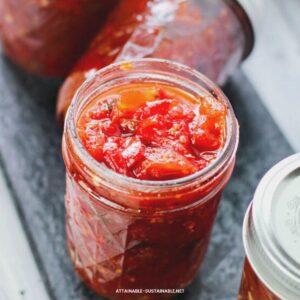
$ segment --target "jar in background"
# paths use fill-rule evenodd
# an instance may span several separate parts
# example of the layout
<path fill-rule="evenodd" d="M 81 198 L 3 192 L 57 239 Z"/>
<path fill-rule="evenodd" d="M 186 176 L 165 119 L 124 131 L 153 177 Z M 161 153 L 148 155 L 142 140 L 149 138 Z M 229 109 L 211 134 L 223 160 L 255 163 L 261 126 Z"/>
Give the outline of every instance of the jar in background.
<path fill-rule="evenodd" d="M 236 119 L 228 99 L 217 87 L 199 73 L 181 65 L 166 61 L 145 59 L 111 65 L 101 70 L 81 86 L 73 101 L 67 116 L 63 139 L 63 155 L 67 171 L 67 182 L 65 202 L 67 214 L 67 236 L 70 255 L 77 273 L 89 287 L 101 295 L 110 299 L 163 299 L 173 297 L 172 293 L 147 293 L 145 289 L 184 289 L 194 278 L 205 256 L 222 192 L 232 173 L 238 141 L 238 128 Z M 179 179 L 154 181 L 136 179 L 117 174 L 92 158 L 82 145 L 76 131 L 76 122 L 82 111 L 96 98 L 111 87 L 138 82 L 168 83 L 194 95 L 209 95 L 225 103 L 227 108 L 226 142 L 218 158 L 201 171 Z M 143 289 L 141 293 L 117 293 L 117 289 Z"/>
<path fill-rule="evenodd" d="M 187 65 L 198 70 L 215 82 L 220 85 L 224 84 L 228 77 L 250 53 L 254 44 L 254 32 L 252 26 L 252 16 L 260 11 L 257 2 L 250 1 L 200 0 L 121 0 L 120 4 L 115 8 L 107 22 L 99 31 L 89 48 L 72 70 L 60 90 L 57 107 L 58 118 L 62 121 L 76 91 L 90 74 L 114 62 L 130 59 L 149 57 L 167 59 Z"/>
<path fill-rule="evenodd" d="M 256 191 L 253 202 L 250 206 L 247 212 L 244 223 L 243 234 L 244 245 L 246 253 L 245 265 L 238 300 L 300 300 L 300 154 L 296 154 L 284 160 L 271 169 L 265 176 L 260 183 Z"/>
<path fill-rule="evenodd" d="M 112 6 L 118 1 L 116 0 L 10 0 L 0 0 L 0 37 L 5 53 L 16 63 L 28 71 L 39 75 L 60 76 L 64 76 L 73 66 L 75 62 L 87 47 L 89 41 L 93 36 L 99 26 L 104 20 L 107 13 Z"/>

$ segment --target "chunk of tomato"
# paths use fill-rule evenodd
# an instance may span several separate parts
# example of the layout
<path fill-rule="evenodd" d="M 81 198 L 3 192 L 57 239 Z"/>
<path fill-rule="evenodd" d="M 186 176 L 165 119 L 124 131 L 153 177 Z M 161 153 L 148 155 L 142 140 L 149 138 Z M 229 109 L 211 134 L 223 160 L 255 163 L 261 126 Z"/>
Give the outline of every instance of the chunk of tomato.
<path fill-rule="evenodd" d="M 148 148 L 145 152 L 145 160 L 144 160 L 134 168 L 133 172 L 136 178 L 142 179 L 159 180 L 164 180 L 177 178 L 189 175 L 195 172 L 197 170 L 192 163 L 187 159 L 183 156 L 176 152 L 170 149 L 160 148 Z"/>
<path fill-rule="evenodd" d="M 223 142 L 223 136 L 222 132 L 223 128 L 219 120 L 213 117 L 204 115 L 196 118 L 189 126 L 191 139 L 192 144 L 196 147 L 198 151 L 209 151 L 218 150 L 221 146 Z"/>

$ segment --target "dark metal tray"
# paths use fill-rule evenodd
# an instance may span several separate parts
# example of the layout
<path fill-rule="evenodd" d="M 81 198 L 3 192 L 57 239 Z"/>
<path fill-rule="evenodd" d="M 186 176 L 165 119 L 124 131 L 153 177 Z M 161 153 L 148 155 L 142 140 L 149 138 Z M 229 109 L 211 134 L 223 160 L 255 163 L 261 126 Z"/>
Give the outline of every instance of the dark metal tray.
<path fill-rule="evenodd" d="M 3 168 L 36 260 L 50 295 L 54 300 L 89 300 L 102 299 L 90 291 L 79 281 L 74 272 L 65 248 L 64 203 L 65 172 L 61 156 L 61 132 L 54 117 L 56 92 L 59 85 L 58 81 L 39 79 L 24 73 L 10 63 L 0 55 L 0 157 Z M 244 256 L 241 233 L 241 228 L 244 214 L 262 175 L 275 163 L 293 152 L 286 140 L 259 99 L 253 88 L 242 73 L 237 71 L 225 88 L 225 92 L 231 101 L 235 110 L 241 126 L 241 138 L 234 175 L 224 194 L 206 260 L 195 282 L 186 289 L 186 293 L 176 298 L 183 300 L 231 300 L 236 299 L 242 268 Z"/>

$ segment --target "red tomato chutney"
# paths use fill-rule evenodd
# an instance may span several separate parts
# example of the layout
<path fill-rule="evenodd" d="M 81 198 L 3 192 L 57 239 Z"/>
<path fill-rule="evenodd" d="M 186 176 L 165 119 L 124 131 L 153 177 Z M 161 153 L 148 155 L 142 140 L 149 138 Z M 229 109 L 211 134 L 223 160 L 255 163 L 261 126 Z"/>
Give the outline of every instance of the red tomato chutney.
<path fill-rule="evenodd" d="M 123 175 L 145 180 L 164 180 L 178 178 L 192 174 L 203 169 L 217 157 L 224 144 L 226 128 L 226 114 L 227 110 L 223 103 L 209 96 L 200 97 L 196 99 L 180 90 L 170 86 L 153 83 L 144 83 L 140 84 L 130 84 L 109 90 L 105 95 L 101 95 L 86 111 L 82 113 L 77 123 L 78 132 L 82 142 L 88 151 L 97 161 L 102 162 L 108 167 Z"/>
<path fill-rule="evenodd" d="M 66 76 L 77 60 L 87 47 L 89 42 L 105 19 L 107 14 L 117 2 L 117 0 L 0 0 L 0 38 L 5 54 L 17 64 L 26 70 L 37 75 L 52 76 Z"/>
<path fill-rule="evenodd" d="M 71 258 L 78 274 L 88 286 L 98 293 L 110 299 L 169 299 L 194 280 L 206 252 L 222 192 L 232 173 L 238 140 L 238 126 L 229 102 L 222 92 L 201 74 L 184 66 L 167 61 L 142 59 L 128 63 L 115 64 L 101 70 L 92 78 L 84 83 L 75 97 L 67 116 L 63 140 L 63 154 L 67 171 L 66 203 L 67 217 L 67 238 Z"/>
<path fill-rule="evenodd" d="M 241 5 L 238 5 L 238 1 L 210 0 L 121 0 L 111 14 L 105 25 L 101 28 L 86 52 L 76 64 L 62 86 L 58 95 L 57 110 L 58 119 L 62 121 L 73 97 L 78 88 L 90 74 L 114 62 L 131 59 L 151 57 L 172 60 L 187 65 L 200 71 L 218 84 L 224 84 L 229 75 L 234 71 L 239 64 L 251 51 L 253 44 L 253 37 L 252 26 L 249 18 Z"/>
<path fill-rule="evenodd" d="M 270 291 L 258 277 L 251 266 L 249 262 L 246 257 L 242 278 L 242 281 L 238 297 L 238 300 L 253 300 L 257 299 L 272 300 L 280 300 L 280 298 L 279 298 Z"/>

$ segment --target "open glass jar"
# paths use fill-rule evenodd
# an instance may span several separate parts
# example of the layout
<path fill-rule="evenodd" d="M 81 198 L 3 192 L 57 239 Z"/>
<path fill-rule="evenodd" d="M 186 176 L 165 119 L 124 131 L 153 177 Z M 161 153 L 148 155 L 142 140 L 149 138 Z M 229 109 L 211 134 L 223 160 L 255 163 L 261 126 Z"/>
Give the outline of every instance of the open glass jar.
<path fill-rule="evenodd" d="M 235 163 L 235 156 L 238 143 L 238 127 L 236 119 L 228 99 L 218 88 L 201 74 L 185 66 L 162 60 L 145 59 L 115 64 L 101 70 L 81 86 L 72 103 L 66 119 L 63 140 L 63 154 L 67 172 L 67 182 L 65 202 L 67 213 L 67 235 L 69 251 L 76 270 L 85 283 L 99 294 L 111 299 L 160 299 L 169 298 L 180 289 L 185 288 L 194 278 L 205 255 L 223 189 L 230 177 Z M 113 87 L 133 82 L 167 83 L 196 95 L 209 95 L 225 103 L 228 111 L 226 121 L 226 140 L 219 156 L 212 163 L 202 170 L 191 175 L 177 179 L 156 181 L 135 179 L 116 173 L 94 159 L 85 149 L 80 141 L 76 128 L 78 118 L 86 106 L 103 92 Z M 171 289 L 166 294 L 158 289 Z M 138 294 L 133 293 L 132 289 L 140 290 Z M 118 294 L 119 289 L 128 291 Z M 152 289 L 156 289 L 155 293 L 148 292 Z"/>
<path fill-rule="evenodd" d="M 91 73 L 117 61 L 148 57 L 166 59 L 187 65 L 198 70 L 215 82 L 220 85 L 224 84 L 230 75 L 251 52 L 254 44 L 254 26 L 257 22 L 263 1 L 245 0 L 241 1 L 233 0 L 133 0 L 129 1 L 123 0 L 114 10 L 105 25 L 100 29 L 89 48 L 75 66 L 65 81 L 59 93 L 57 108 L 58 117 L 62 120 L 77 89 Z"/>
<path fill-rule="evenodd" d="M 296 154 L 284 160 L 271 169 L 265 176 L 260 183 L 256 191 L 253 201 L 248 210 L 244 221 L 243 236 L 246 257 L 241 286 L 238 299 L 241 300 L 254 300 L 258 299 L 271 300 L 300 300 L 300 187 L 300 154 Z"/>

